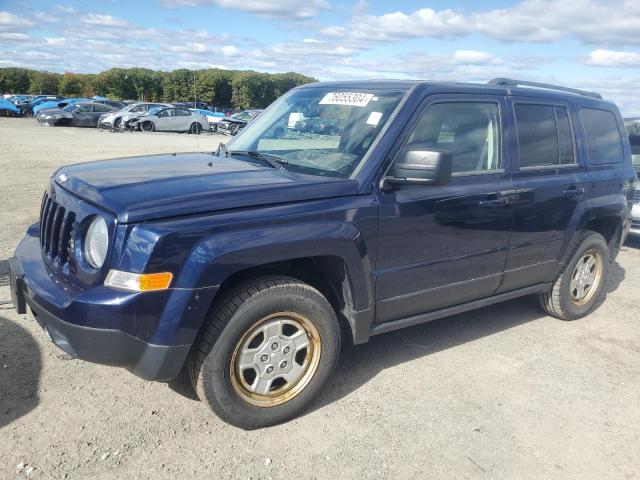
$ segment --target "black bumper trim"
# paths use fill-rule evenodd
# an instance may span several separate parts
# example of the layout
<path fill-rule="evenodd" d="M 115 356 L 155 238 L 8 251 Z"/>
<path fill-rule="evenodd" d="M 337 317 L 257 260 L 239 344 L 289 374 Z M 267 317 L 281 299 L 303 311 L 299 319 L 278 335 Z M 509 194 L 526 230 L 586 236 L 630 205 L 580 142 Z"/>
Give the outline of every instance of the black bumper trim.
<path fill-rule="evenodd" d="M 64 321 L 51 314 L 31 299 L 27 298 L 27 302 L 37 322 L 47 332 L 53 343 L 71 356 L 91 362 L 125 368 L 137 376 L 147 380 L 169 380 L 178 376 L 185 362 L 191 345 L 167 346 L 147 343 L 120 330 L 108 329 L 99 329 L 72 324 Z"/>

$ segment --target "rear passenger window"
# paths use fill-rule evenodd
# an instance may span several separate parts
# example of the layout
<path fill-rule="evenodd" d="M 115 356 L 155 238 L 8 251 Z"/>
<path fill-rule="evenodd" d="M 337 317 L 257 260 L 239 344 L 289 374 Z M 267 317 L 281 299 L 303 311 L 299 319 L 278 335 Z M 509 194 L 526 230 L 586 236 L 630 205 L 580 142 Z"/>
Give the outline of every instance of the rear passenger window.
<path fill-rule="evenodd" d="M 573 139 L 572 132 L 567 110 L 565 107 L 546 105 L 522 104 L 515 104 L 515 110 L 519 147 L 520 167 L 524 168 L 567 165 L 574 164 L 575 160 Z"/>
<path fill-rule="evenodd" d="M 581 112 L 585 130 L 590 164 L 600 164 L 619 163 L 623 161 L 622 141 L 614 115 L 608 111 L 585 108 Z"/>

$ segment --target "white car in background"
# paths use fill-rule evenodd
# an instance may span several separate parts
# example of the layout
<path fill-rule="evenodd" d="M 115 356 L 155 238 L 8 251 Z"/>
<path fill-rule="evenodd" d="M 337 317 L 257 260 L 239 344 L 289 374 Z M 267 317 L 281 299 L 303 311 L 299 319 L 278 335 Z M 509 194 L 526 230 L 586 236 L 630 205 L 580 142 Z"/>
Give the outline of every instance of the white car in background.
<path fill-rule="evenodd" d="M 119 129 L 124 126 L 127 121 L 133 118 L 137 117 L 153 108 L 160 107 L 168 107 L 172 105 L 163 103 L 143 102 L 139 102 L 127 106 L 117 112 L 111 113 L 101 116 L 98 123 L 98 127 L 107 128 Z"/>
<path fill-rule="evenodd" d="M 632 225 L 630 230 L 630 234 L 636 236 L 640 236 L 640 118 L 629 118 L 624 121 L 627 132 L 629 136 L 629 140 L 631 148 L 632 162 L 638 177 L 638 183 L 637 183 L 632 211 Z"/>
<path fill-rule="evenodd" d="M 141 115 L 134 119 L 129 120 L 126 124 L 126 128 L 148 132 L 157 131 L 188 132 L 194 134 L 198 134 L 203 130 L 209 131 L 210 127 L 208 120 L 204 115 L 194 112 L 182 107 L 158 107 L 151 109 L 146 113 Z"/>

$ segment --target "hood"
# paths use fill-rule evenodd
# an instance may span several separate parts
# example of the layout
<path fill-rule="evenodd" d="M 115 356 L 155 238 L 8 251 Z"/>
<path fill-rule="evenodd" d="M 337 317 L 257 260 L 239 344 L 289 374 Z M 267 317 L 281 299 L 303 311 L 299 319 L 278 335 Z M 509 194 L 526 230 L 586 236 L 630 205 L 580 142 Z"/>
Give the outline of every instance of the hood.
<path fill-rule="evenodd" d="M 85 163 L 61 168 L 54 175 L 55 182 L 69 192 L 113 213 L 120 223 L 130 223 L 162 218 L 240 208 L 351 195 L 356 194 L 358 183 L 353 180 L 299 174 L 277 169 L 243 157 L 218 157 L 211 153 L 193 153 L 136 157 Z"/>

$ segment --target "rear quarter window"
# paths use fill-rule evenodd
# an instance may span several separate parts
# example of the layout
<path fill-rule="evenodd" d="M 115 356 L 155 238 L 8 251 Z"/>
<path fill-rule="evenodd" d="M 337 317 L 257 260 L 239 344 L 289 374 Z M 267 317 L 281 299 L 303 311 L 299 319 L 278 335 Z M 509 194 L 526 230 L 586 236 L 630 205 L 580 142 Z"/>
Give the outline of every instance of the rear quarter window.
<path fill-rule="evenodd" d="M 617 163 L 622 163 L 624 159 L 622 144 L 622 140 L 616 119 L 613 113 L 609 111 L 587 108 L 582 108 L 581 113 L 582 119 L 585 131 L 588 150 L 589 163 L 593 165 Z"/>

